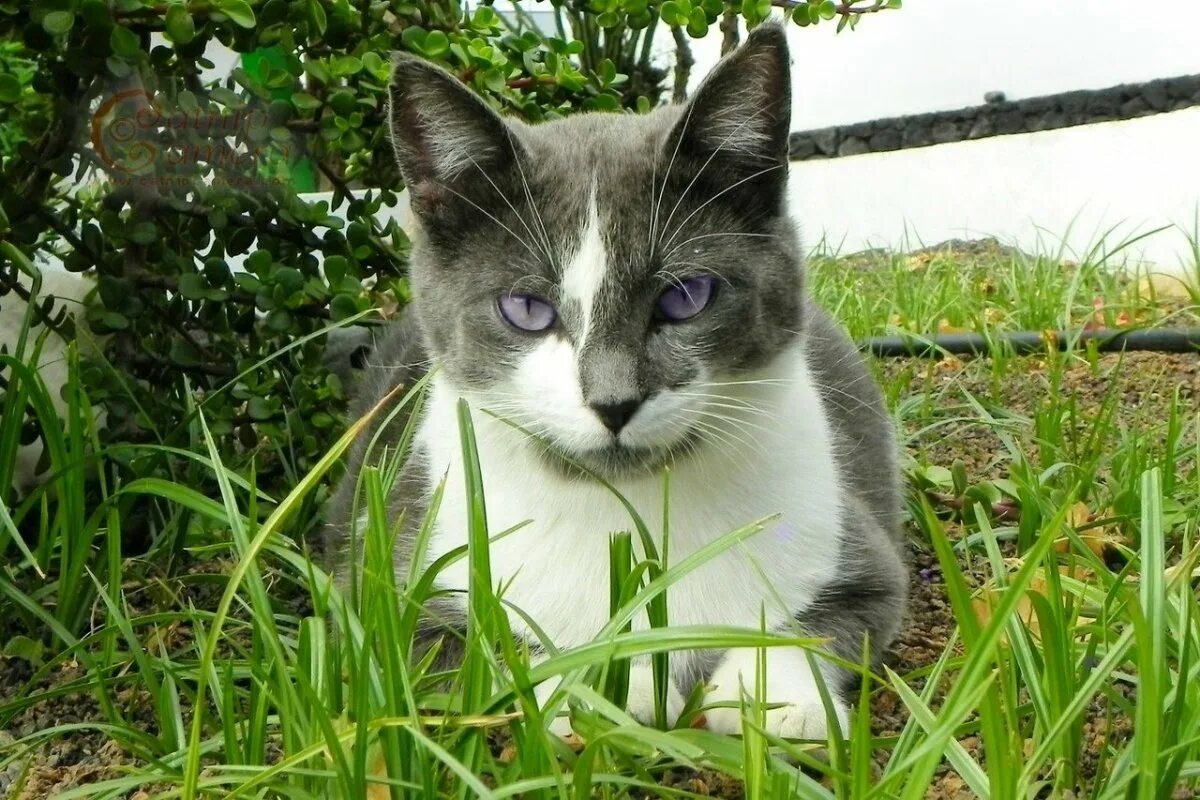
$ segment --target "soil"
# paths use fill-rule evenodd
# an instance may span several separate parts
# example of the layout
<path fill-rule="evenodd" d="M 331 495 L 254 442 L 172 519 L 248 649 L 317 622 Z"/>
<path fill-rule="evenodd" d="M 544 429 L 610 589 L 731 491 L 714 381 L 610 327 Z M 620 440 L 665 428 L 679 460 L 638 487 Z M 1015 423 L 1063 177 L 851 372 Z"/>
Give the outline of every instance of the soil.
<path fill-rule="evenodd" d="M 1082 362 L 1065 370 L 1062 397 L 1072 397 L 1084 416 L 1096 413 L 1116 379 L 1119 402 L 1117 416 L 1134 431 L 1142 420 L 1162 421 L 1177 386 L 1185 408 L 1195 408 L 1200 400 L 1200 357 L 1138 353 L 1101 356 L 1097 370 Z M 30 758 L 19 759 L 30 767 L 23 777 L 21 762 L 0 773 L 0 796 L 8 796 L 16 783 L 25 780 L 18 798 L 47 798 L 70 787 L 119 776 L 134 759 L 97 731 L 85 730 L 35 747 Z M 1030 418 L 1046 393 L 1047 372 L 1036 358 L 1028 358 L 997 384 L 992 383 L 985 363 L 892 361 L 879 366 L 891 379 L 910 379 L 913 392 L 929 381 L 947 390 L 936 404 L 948 419 L 955 414 L 947 410 L 962 403 L 959 386 L 1011 413 Z M 934 556 L 913 537 L 911 547 L 912 591 L 908 623 L 889 654 L 889 665 L 901 675 L 929 666 L 944 651 L 956 627 Z M 972 480 L 1004 477 L 1008 456 L 997 436 L 984 426 L 962 422 L 924 432 L 907 430 L 909 450 L 925 462 L 947 466 L 962 460 Z M 15 740 L 55 725 L 103 719 L 92 695 L 74 693 L 36 703 L 22 711 L 0 735 L 0 763 Z M 673 771 L 663 776 L 664 783 L 698 794 L 730 798 L 743 796 L 738 783 L 714 774 Z M 1108 719 L 1098 706 L 1088 719 L 1084 749 L 1094 755 L 1108 743 L 1130 735 L 1128 719 Z M 877 692 L 873 705 L 873 728 L 878 736 L 898 735 L 907 720 L 902 704 L 892 692 Z M 32 671 L 26 660 L 0 656 L 0 706 L 24 692 Z M 948 769 L 940 775 L 931 797 L 955 800 L 972 796 L 961 780 Z M 65 685 L 85 674 L 79 664 L 72 661 L 42 680 L 34 691 Z M 127 695 L 117 697 L 133 718 L 150 724 L 146 698 Z M 983 572 L 969 561 L 963 564 L 969 580 L 980 583 Z M 979 751 L 979 741 L 971 736 L 961 742 L 970 751 Z M 1098 768 L 1095 758 L 1083 758 L 1084 772 Z"/>

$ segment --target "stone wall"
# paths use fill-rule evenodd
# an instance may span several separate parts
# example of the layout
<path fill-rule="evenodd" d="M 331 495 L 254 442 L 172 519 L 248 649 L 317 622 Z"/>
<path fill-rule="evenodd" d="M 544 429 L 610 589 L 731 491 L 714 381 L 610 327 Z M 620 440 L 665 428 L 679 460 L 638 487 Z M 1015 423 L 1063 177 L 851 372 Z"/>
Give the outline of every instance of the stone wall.
<path fill-rule="evenodd" d="M 919 147 L 1010 134 L 1034 132 L 1144 116 L 1200 105 L 1200 74 L 1095 90 L 1084 90 L 1007 102 L 1001 93 L 990 93 L 986 104 L 952 111 L 919 114 L 792 133 L 790 143 L 792 160 L 830 158 Z"/>

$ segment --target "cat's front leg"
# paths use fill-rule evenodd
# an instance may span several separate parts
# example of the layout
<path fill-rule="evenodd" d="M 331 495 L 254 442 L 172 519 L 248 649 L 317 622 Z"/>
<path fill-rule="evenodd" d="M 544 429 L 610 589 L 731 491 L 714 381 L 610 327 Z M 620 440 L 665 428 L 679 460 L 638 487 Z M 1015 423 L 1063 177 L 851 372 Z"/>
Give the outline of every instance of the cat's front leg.
<path fill-rule="evenodd" d="M 818 685 L 821 675 L 814 674 L 806 651 L 797 647 L 774 647 L 766 649 L 766 682 L 764 696 L 768 706 L 777 706 L 766 711 L 766 731 L 774 736 L 799 739 L 826 739 L 828 732 L 828 717 Z M 708 728 L 718 733 L 737 734 L 742 732 L 742 698 L 755 698 L 758 650 L 739 648 L 728 651 L 709 680 L 710 690 L 705 699 L 705 705 L 730 704 L 723 707 L 709 708 L 705 713 Z M 831 697 L 834 717 L 843 733 L 848 730 L 849 709 L 831 684 L 826 687 Z"/>

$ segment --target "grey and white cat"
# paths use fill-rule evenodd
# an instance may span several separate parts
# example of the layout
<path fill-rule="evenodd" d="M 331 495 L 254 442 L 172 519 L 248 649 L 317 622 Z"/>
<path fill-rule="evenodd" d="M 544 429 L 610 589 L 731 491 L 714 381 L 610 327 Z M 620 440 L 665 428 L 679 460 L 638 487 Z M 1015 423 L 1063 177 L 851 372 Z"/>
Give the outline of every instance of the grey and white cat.
<path fill-rule="evenodd" d="M 620 501 L 569 462 L 605 477 L 650 521 L 662 517 L 662 467 L 671 466 L 671 562 L 752 521 L 779 513 L 768 529 L 692 572 L 667 592 L 670 623 L 758 626 L 763 608 L 769 628 L 826 637 L 834 654 L 858 662 L 867 636 L 875 658 L 893 640 L 904 610 L 907 582 L 899 538 L 900 506 L 894 436 L 878 391 L 850 340 L 804 295 L 800 249 L 785 203 L 790 102 L 788 52 L 782 28 L 765 24 L 716 67 L 689 103 L 642 115 L 584 114 L 535 126 L 502 119 L 448 73 L 417 59 L 399 59 L 391 89 L 391 132 L 416 221 L 411 269 L 413 301 L 397 328 L 373 352 L 359 411 L 430 364 L 436 367 L 406 470 L 392 492 L 392 509 L 418 521 L 431 490 L 445 476 L 447 486 L 428 555 L 430 561 L 467 542 L 466 505 L 455 407 L 461 396 L 473 407 L 491 530 L 532 522 L 492 545 L 493 580 L 506 585 L 504 599 L 531 617 L 559 649 L 591 641 L 609 617 L 609 534 L 631 527 Z M 827 718 L 805 650 L 773 647 L 767 657 L 768 727 L 787 737 L 823 737 Z M 733 702 L 754 689 L 756 651 L 673 654 L 672 713 L 699 680 L 708 682 L 710 703 Z M 361 444 L 335 502 L 327 546 L 344 553 L 355 481 L 364 456 Z M 645 721 L 653 716 L 649 664 L 632 665 L 629 712 Z M 851 673 L 822 667 L 845 724 Z M 449 594 L 435 616 L 452 627 L 463 622 L 465 594 Z M 741 730 L 737 707 L 709 711 L 708 727 L 725 733 Z M 440 578 L 445 589 L 467 589 L 467 562 L 461 560 Z M 512 627 L 536 648 L 539 641 L 522 618 L 512 613 Z M 481 410 L 487 409 L 537 435 L 535 439 Z M 400 544 L 396 566 L 407 569 L 407 548 Z"/>

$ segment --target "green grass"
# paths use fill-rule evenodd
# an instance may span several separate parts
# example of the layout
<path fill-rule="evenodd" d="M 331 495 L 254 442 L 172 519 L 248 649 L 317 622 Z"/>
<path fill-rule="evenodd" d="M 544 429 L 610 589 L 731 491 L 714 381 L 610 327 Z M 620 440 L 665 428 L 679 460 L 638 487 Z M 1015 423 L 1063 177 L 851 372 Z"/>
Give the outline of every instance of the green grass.
<path fill-rule="evenodd" d="M 695 648 L 813 646 L 813 642 L 712 626 L 668 627 L 665 598 L 681 575 L 759 531 L 768 520 L 753 520 L 685 560 L 671 561 L 665 509 L 631 511 L 628 532 L 612 532 L 611 622 L 592 644 L 535 658 L 511 634 L 503 598 L 490 579 L 487 542 L 508 533 L 488 528 L 472 432 L 477 409 L 459 409 L 470 502 L 470 544 L 419 572 L 393 574 L 391 553 L 400 522 L 387 516 L 385 497 L 404 448 L 377 448 L 378 464 L 361 478 L 362 567 L 344 583 L 332 582 L 293 539 L 322 482 L 357 432 L 354 427 L 293 487 L 257 487 L 252 465 L 222 465 L 200 409 L 183 460 L 210 475 L 220 491 L 207 497 L 182 480 L 156 476 L 119 481 L 134 445 L 102 449 L 84 391 L 71 379 L 65 425 L 45 425 L 52 476 L 46 485 L 0 515 L 0 611 L 10 636 L 4 652 L 31 662 L 34 672 L 0 699 L 0 731 L 18 727 L 41 704 L 77 703 L 89 710 L 78 721 L 46 725 L 0 747 L 0 773 L 32 786 L 46 744 L 75 737 L 101 736 L 120 751 L 109 769 L 57 796 L 350 798 L 693 796 L 698 786 L 679 777 L 690 769 L 711 789 L 728 775 L 752 797 L 920 798 L 952 779 L 979 797 L 1164 797 L 1174 789 L 1200 791 L 1200 610 L 1192 577 L 1200 567 L 1200 446 L 1194 385 L 1135 356 L 1101 358 L 1083 351 L 1037 357 L 876 365 L 906 445 L 911 542 L 949 608 L 956 628 L 922 664 L 904 658 L 865 678 L 848 738 L 816 743 L 778 741 L 764 731 L 762 696 L 746 697 L 742 738 L 721 737 L 690 725 L 702 712 L 703 696 L 693 695 L 676 729 L 639 725 L 622 710 L 630 658 L 649 656 L 659 677 L 661 722 L 667 652 Z M 976 330 L 1068 328 L 1125 314 L 1133 325 L 1195 323 L 1191 301 L 1146 296 L 1132 277 L 1094 259 L 1065 269 L 1057 258 L 945 253 L 926 257 L 880 256 L 870 270 L 854 259 L 818 258 L 812 268 L 813 291 L 860 338 L 898 326 L 926 334 L 948 325 Z M 419 606 L 436 592 L 435 575 L 456 559 L 468 559 L 473 577 L 461 670 L 439 673 L 435 653 L 414 651 Z M 54 417 L 50 391 L 26 367 L 39 342 L 31 335 L 2 360 L 10 380 L 0 432 L 0 477 L 7 477 L 20 436 L 18 409 L 27 403 L 43 421 Z M 575 749 L 547 731 L 548 718 L 533 701 L 537 684 L 563 679 L 549 706 L 568 709 L 586 745 Z M 135 553 L 121 534 L 135 513 L 150 521 L 151 541 Z M 872 705 L 904 710 L 891 730 L 873 728 Z M 416 540 L 421 553 L 441 500 L 438 494 Z M 188 558 L 165 563 L 180 541 Z M 648 615 L 650 629 L 633 630 L 638 615 Z"/>

